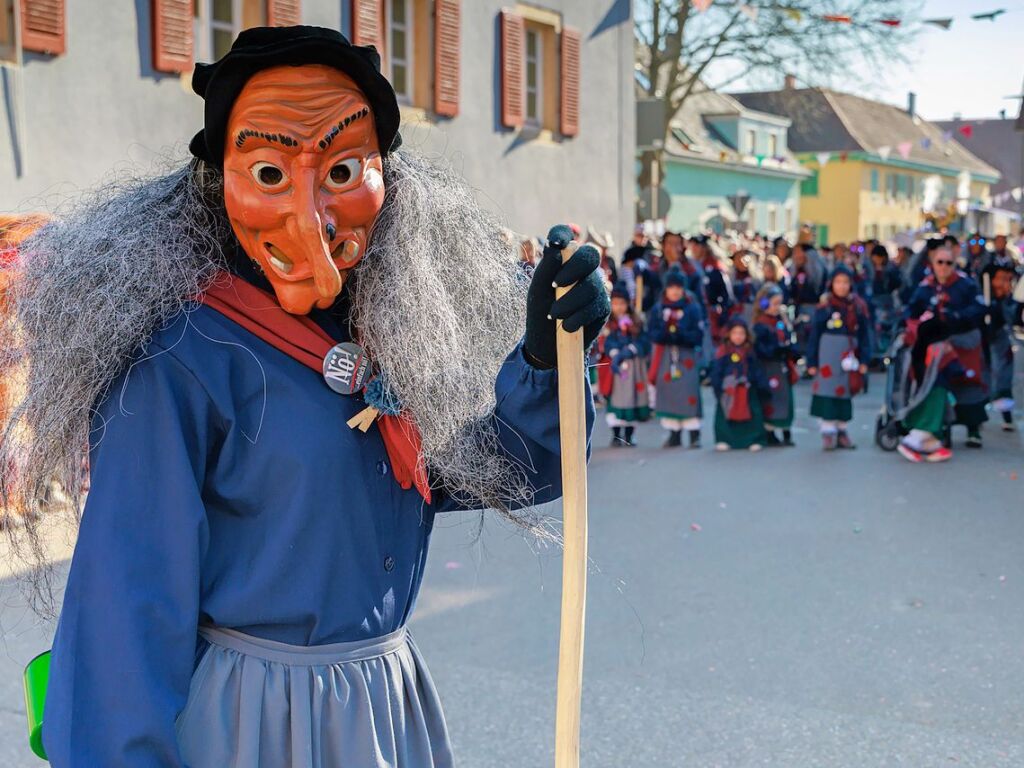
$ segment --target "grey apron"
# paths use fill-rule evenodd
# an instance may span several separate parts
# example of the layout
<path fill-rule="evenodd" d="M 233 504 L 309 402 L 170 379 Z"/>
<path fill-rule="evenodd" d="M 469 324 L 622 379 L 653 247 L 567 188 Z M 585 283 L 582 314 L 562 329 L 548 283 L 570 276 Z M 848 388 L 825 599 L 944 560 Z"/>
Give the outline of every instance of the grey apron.
<path fill-rule="evenodd" d="M 662 349 L 655 381 L 655 410 L 659 416 L 671 419 L 679 419 L 700 418 L 702 414 L 700 392 L 700 366 L 694 349 L 665 345 Z"/>
<path fill-rule="evenodd" d="M 611 395 L 609 399 L 609 406 L 619 411 L 640 410 L 649 408 L 649 401 L 647 387 L 647 363 L 644 357 L 638 355 L 621 363 L 618 371 L 613 373 L 613 381 Z"/>
<path fill-rule="evenodd" d="M 406 629 L 369 640 L 308 647 L 290 645 L 252 637 L 233 630 L 203 627 L 199 633 L 209 644 L 193 676 L 187 704 L 177 722 L 177 735 L 183 761 L 190 768 L 450 768 L 453 764 L 448 734 L 435 687 Z"/>
<path fill-rule="evenodd" d="M 770 389 L 770 393 L 768 397 L 763 398 L 764 406 L 763 410 L 766 423 L 773 424 L 775 419 L 780 423 L 786 422 L 791 418 L 790 393 L 791 387 L 788 367 L 784 362 L 776 360 L 763 360 L 762 364 Z"/>
<path fill-rule="evenodd" d="M 826 333 L 821 335 L 819 339 L 818 362 L 818 370 L 813 386 L 813 393 L 825 397 L 845 399 L 851 399 L 851 378 L 850 373 L 842 369 L 842 362 L 844 358 L 853 354 L 852 341 L 850 337 L 844 334 L 830 334 Z"/>

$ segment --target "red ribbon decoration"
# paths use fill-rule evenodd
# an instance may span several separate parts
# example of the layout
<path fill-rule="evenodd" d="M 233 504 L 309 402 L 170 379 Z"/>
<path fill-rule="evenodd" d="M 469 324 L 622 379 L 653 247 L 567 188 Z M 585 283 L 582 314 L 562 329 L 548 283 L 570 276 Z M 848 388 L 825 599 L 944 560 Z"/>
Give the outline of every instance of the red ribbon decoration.
<path fill-rule="evenodd" d="M 201 302 L 233 321 L 267 343 L 322 375 L 324 358 L 336 343 L 327 333 L 308 317 L 293 315 L 283 310 L 272 295 L 227 272 L 220 272 L 201 297 Z M 396 481 L 406 490 L 414 486 L 427 503 L 431 503 L 431 492 L 425 466 L 421 454 L 421 437 L 415 425 L 407 415 L 403 413 L 398 415 L 381 414 L 377 421 Z"/>

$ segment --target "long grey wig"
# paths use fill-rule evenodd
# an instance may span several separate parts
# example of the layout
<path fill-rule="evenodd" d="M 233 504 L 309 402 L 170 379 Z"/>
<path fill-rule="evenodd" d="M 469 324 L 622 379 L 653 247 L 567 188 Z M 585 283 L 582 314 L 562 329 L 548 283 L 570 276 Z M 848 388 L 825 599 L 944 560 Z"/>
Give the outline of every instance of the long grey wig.
<path fill-rule="evenodd" d="M 77 521 L 83 494 L 91 414 L 113 381 L 157 330 L 178 314 L 195 308 L 195 297 L 226 262 L 224 253 L 233 236 L 222 206 L 222 177 L 218 171 L 195 162 L 164 176 L 118 182 L 61 212 L 21 246 L 21 273 L 8 298 L 13 310 L 0 320 L 0 375 L 23 374 L 22 396 L 0 434 L 0 490 L 8 529 L 31 565 L 45 564 L 37 523 L 59 491 Z M 386 197 L 365 254 L 349 283 L 353 322 L 369 354 L 388 375 L 388 381 L 421 432 L 424 460 L 438 485 L 461 498 L 474 498 L 537 533 L 549 530 L 532 504 L 532 491 L 524 470 L 497 450 L 495 427 L 487 417 L 494 406 L 494 377 L 524 329 L 526 283 L 515 252 L 497 223 L 477 205 L 472 191 L 455 173 L 404 152 L 395 152 L 384 163 Z"/>

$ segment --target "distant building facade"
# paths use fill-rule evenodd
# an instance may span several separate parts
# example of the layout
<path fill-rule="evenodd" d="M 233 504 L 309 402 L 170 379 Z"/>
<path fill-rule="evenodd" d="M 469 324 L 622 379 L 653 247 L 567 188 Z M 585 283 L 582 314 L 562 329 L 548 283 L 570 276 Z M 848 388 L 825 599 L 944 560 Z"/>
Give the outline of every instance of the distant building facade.
<path fill-rule="evenodd" d="M 775 114 L 748 109 L 727 95 L 706 90 L 691 95 L 671 121 L 665 146 L 662 184 L 670 196 L 671 206 L 665 218 L 668 229 L 685 232 L 737 230 L 794 237 L 800 222 L 799 184 L 809 174 L 787 148 L 788 118 Z M 746 202 L 740 204 L 737 194 Z"/>
<path fill-rule="evenodd" d="M 559 220 L 568 219 L 612 233 L 621 244 L 628 237 L 633 221 L 633 157 L 632 22 L 630 0 L 543 0 L 531 4 L 497 0 L 135 0 L 126 3 L 103 0 L 0 0 L 0 213 L 52 209 L 70 194 L 89 188 L 126 165 L 145 169 L 186 157 L 187 142 L 202 123 L 202 102 L 188 86 L 193 60 L 210 61 L 223 54 L 241 29 L 264 24 L 310 24 L 340 29 L 358 44 L 376 44 L 402 104 L 404 146 L 451 161 L 480 192 L 480 200 L 515 231 L 538 236 Z"/>
<path fill-rule="evenodd" d="M 828 243 L 873 238 L 888 240 L 931 224 L 953 230 L 973 229 L 988 223 L 981 208 L 1000 177 L 998 170 L 972 154 L 940 128 L 915 114 L 911 103 L 906 109 L 826 89 L 786 88 L 778 91 L 732 94 L 744 107 L 783 114 L 793 121 L 789 133 L 790 148 L 812 174 L 801 185 L 801 216 L 815 229 L 817 242 Z"/>

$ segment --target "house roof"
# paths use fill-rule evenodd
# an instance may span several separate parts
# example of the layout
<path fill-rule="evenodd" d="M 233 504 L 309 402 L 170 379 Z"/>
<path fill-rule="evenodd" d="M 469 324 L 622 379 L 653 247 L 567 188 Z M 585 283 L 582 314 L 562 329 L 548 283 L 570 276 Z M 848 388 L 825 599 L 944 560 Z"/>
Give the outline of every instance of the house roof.
<path fill-rule="evenodd" d="M 789 148 L 782 148 L 778 159 L 764 158 L 760 166 L 754 157 L 746 157 L 709 122 L 706 117 L 752 117 L 757 119 L 765 116 L 754 114 L 731 96 L 704 88 L 691 94 L 670 122 L 670 129 L 665 148 L 670 158 L 706 163 L 714 163 L 751 173 L 764 172 L 773 175 L 781 174 L 801 178 L 808 175 Z M 769 114 L 775 120 L 787 120 L 783 115 Z"/>
<path fill-rule="evenodd" d="M 882 147 L 891 147 L 893 160 L 903 159 L 897 150 L 899 144 L 910 141 L 911 145 L 908 161 L 956 171 L 967 170 L 974 175 L 997 178 L 1000 171 L 976 156 L 955 140 L 944 140 L 944 129 L 916 115 L 912 116 L 903 108 L 828 89 L 809 88 L 730 94 L 737 102 L 749 108 L 788 116 L 793 121 L 789 131 L 789 146 L 793 152 L 847 152 L 862 151 L 874 154 Z M 926 138 L 928 146 L 921 145 Z"/>
<path fill-rule="evenodd" d="M 1024 132 L 1016 128 L 1017 121 L 1013 118 L 992 119 L 937 121 L 935 124 L 945 130 L 951 130 L 955 132 L 958 142 L 978 157 L 998 169 L 1002 177 L 992 189 L 992 194 L 999 194 L 1024 185 Z M 971 136 L 964 136 L 959 130 L 969 124 L 971 131 Z"/>

